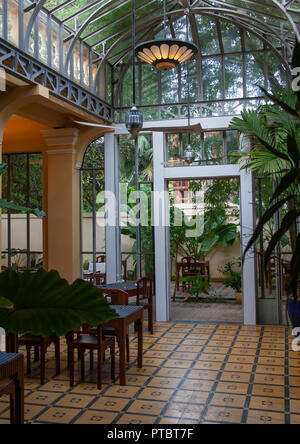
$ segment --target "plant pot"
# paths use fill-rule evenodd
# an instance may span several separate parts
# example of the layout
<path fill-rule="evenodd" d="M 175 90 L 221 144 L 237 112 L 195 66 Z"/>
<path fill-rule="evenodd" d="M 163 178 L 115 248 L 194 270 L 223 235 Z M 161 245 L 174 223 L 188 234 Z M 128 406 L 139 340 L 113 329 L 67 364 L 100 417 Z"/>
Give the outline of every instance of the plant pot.
<path fill-rule="evenodd" d="M 291 299 L 289 299 L 288 302 L 288 312 L 293 328 L 295 328 L 300 327 L 300 303 L 295 301 Z"/>
<path fill-rule="evenodd" d="M 235 295 L 236 300 L 237 304 L 242 305 L 243 296 L 242 292 L 236 292 Z"/>

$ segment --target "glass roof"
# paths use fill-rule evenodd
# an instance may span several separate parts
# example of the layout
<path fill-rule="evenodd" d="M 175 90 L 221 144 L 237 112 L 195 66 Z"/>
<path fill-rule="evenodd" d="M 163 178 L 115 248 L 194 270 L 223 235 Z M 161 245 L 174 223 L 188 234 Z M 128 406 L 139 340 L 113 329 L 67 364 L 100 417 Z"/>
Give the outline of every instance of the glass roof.
<path fill-rule="evenodd" d="M 183 19 L 189 9 L 190 38 L 199 48 L 201 55 L 230 53 L 243 50 L 250 45 L 252 49 L 264 43 L 283 51 L 284 56 L 287 60 L 291 55 L 296 35 L 300 41 L 300 5 L 298 0 L 291 0 L 287 2 L 280 0 L 233 0 L 213 1 L 167 0 L 168 35 L 173 37 L 182 38 L 184 33 L 182 27 Z M 97 52 L 101 53 L 107 61 L 114 65 L 129 58 L 131 51 L 131 0 L 41 0 L 37 3 L 31 0 L 37 12 L 43 10 L 55 16 L 66 28 L 69 32 L 75 46 L 77 39 L 82 39 Z M 163 0 L 135 0 L 136 12 L 136 42 L 152 39 L 159 35 L 163 29 Z M 240 29 L 247 30 L 243 34 L 245 38 L 240 38 Z M 198 32 L 199 27 L 202 31 Z"/>

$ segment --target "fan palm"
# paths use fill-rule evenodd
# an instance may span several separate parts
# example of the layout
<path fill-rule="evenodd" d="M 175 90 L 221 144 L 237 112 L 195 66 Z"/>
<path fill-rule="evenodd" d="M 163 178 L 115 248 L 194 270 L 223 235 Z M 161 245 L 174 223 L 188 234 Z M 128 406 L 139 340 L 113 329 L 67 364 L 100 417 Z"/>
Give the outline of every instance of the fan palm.
<path fill-rule="evenodd" d="M 295 300 L 297 300 L 297 291 L 300 272 L 300 235 L 297 231 L 297 222 L 300 216 L 300 194 L 299 190 L 300 180 L 300 115 L 298 111 L 300 107 L 299 97 L 293 92 L 281 89 L 271 94 L 262 88 L 272 105 L 267 105 L 255 111 L 244 111 L 241 118 L 233 118 L 230 127 L 251 137 L 253 142 L 251 151 L 247 153 L 243 152 L 238 153 L 241 160 L 246 162 L 244 168 L 249 168 L 257 173 L 270 176 L 277 181 L 277 186 L 270 200 L 270 205 L 258 223 L 257 227 L 244 252 L 244 256 L 255 243 L 266 225 L 278 211 L 283 210 L 284 215 L 279 228 L 270 239 L 265 255 L 265 264 L 267 264 L 276 246 L 284 236 L 286 232 L 290 231 L 293 256 L 290 265 L 291 269 L 290 288 Z M 293 60 L 293 67 L 300 65 L 300 45 L 297 43 Z"/>

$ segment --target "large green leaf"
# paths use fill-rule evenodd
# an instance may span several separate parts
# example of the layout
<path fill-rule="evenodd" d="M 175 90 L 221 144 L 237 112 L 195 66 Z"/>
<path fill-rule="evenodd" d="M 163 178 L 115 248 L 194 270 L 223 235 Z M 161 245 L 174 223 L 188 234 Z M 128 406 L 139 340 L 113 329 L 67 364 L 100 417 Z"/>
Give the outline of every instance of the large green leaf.
<path fill-rule="evenodd" d="M 292 197 L 293 196 L 289 196 L 277 202 L 270 208 L 266 211 L 260 220 L 250 240 L 249 241 L 243 254 L 243 259 L 244 261 L 246 255 L 250 248 L 251 248 L 258 238 L 263 231 L 264 227 L 269 220 L 274 216 L 276 212 L 280 210 L 284 204 L 288 202 Z"/>
<path fill-rule="evenodd" d="M 0 209 L 8 209 L 21 212 L 22 213 L 27 213 L 36 215 L 38 217 L 45 217 L 46 215 L 43 211 L 36 208 L 37 209 L 31 209 L 27 207 L 23 206 L 17 205 L 12 201 L 8 201 L 5 199 L 0 199 Z"/>
<path fill-rule="evenodd" d="M 0 273 L 0 296 L 11 302 L 12 309 L 0 308 L 0 326 L 10 333 L 21 334 L 27 332 L 45 337 L 53 334 L 64 336 L 70 331 L 85 323 L 92 325 L 104 323 L 118 316 L 116 312 L 110 308 L 100 290 L 79 278 L 71 285 L 65 280 L 60 277 L 57 271 L 46 272 L 42 269 L 35 273 L 28 272 L 18 273 L 10 269 Z"/>
<path fill-rule="evenodd" d="M 6 163 L 2 163 L 1 165 L 0 163 L 0 176 L 3 174 L 7 171 L 7 165 Z"/>
<path fill-rule="evenodd" d="M 287 146 L 289 155 L 297 168 L 299 165 L 300 152 L 299 143 L 299 136 L 298 132 L 294 131 L 292 135 L 290 134 L 288 135 L 287 142 Z"/>
<path fill-rule="evenodd" d="M 284 175 L 276 189 L 271 199 L 271 202 L 275 200 L 280 197 L 283 193 L 285 191 L 292 185 L 294 184 L 298 186 L 300 175 L 300 168 L 290 170 L 287 174 Z"/>
<path fill-rule="evenodd" d="M 269 262 L 271 255 L 274 250 L 275 246 L 276 246 L 283 236 L 289 229 L 291 225 L 296 223 L 297 219 L 300 215 L 300 210 L 292 210 L 287 213 L 284 217 L 281 223 L 281 225 L 279 229 L 272 237 L 268 245 L 268 247 L 265 254 L 265 266 Z"/>
<path fill-rule="evenodd" d="M 292 115 L 295 117 L 298 117 L 298 115 L 295 109 L 294 109 L 290 106 L 278 98 L 274 94 L 270 94 L 266 89 L 261 86 L 259 86 L 259 87 L 270 100 L 275 104 L 280 106 L 283 110 Z"/>

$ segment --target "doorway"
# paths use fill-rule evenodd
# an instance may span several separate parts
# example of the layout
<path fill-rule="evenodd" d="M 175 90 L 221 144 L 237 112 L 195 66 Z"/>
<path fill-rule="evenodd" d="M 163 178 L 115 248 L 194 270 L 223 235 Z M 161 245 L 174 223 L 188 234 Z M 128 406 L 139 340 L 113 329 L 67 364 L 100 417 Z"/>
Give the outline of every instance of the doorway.
<path fill-rule="evenodd" d="M 173 180 L 168 182 L 168 190 L 170 198 L 170 250 L 170 320 L 183 321 L 190 320 L 217 323 L 228 322 L 243 323 L 242 284 L 240 229 L 240 182 L 238 178 L 218 178 L 214 179 Z"/>

